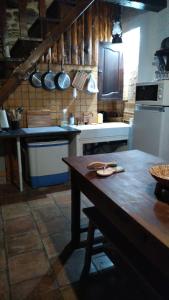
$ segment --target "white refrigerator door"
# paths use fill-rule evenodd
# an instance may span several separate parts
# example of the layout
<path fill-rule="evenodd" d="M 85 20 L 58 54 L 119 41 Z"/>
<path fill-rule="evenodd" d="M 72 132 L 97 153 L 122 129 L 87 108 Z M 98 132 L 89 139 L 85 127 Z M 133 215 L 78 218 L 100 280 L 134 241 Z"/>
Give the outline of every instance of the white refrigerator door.
<path fill-rule="evenodd" d="M 169 163 L 169 107 L 164 107 L 165 113 L 163 113 L 163 115 L 161 127 L 160 139 L 159 152 L 159 156 L 165 160 Z"/>
<path fill-rule="evenodd" d="M 162 122 L 164 113 L 165 113 L 165 108 L 160 106 L 159 107 L 153 106 L 148 106 L 136 105 L 134 117 L 133 132 L 133 144 L 132 148 L 141 150 L 157 156 L 159 156 L 160 143 L 161 129 Z"/>

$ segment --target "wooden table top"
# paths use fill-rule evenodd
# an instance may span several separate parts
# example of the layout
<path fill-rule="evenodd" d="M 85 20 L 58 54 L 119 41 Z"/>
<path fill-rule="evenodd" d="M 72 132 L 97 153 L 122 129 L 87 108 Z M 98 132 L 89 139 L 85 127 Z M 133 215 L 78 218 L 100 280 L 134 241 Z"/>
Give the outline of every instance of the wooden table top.
<path fill-rule="evenodd" d="M 64 158 L 63 161 L 67 163 L 71 168 L 71 170 L 76 172 L 80 178 L 87 180 L 90 184 L 89 186 L 93 187 L 101 195 L 103 195 L 108 204 L 112 203 L 112 207 L 121 209 L 129 216 L 169 249 L 169 204 L 161 201 L 158 201 L 154 193 L 156 182 L 154 178 L 149 173 L 149 168 L 156 164 L 164 163 L 161 159 L 152 155 L 136 150 L 129 150 L 131 151 L 118 152 L 85 156 Z M 87 168 L 88 163 L 94 161 L 102 161 L 107 162 L 115 159 L 119 165 L 125 168 L 125 172 L 116 174 L 106 177 L 99 177 L 95 171 L 89 171 Z M 169 200 L 169 195 L 168 193 L 163 196 Z"/>

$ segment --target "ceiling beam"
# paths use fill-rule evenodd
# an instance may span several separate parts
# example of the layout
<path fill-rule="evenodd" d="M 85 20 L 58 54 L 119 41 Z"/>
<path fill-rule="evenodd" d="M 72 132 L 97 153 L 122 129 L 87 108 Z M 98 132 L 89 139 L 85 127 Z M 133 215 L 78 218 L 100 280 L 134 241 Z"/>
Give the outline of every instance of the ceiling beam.
<path fill-rule="evenodd" d="M 156 12 L 158 12 L 167 7 L 167 0 L 137 0 L 133 1 L 125 0 L 106 0 L 106 2 L 109 2 L 113 4 L 117 4 L 119 5 L 128 7 L 142 10 L 146 10 Z"/>

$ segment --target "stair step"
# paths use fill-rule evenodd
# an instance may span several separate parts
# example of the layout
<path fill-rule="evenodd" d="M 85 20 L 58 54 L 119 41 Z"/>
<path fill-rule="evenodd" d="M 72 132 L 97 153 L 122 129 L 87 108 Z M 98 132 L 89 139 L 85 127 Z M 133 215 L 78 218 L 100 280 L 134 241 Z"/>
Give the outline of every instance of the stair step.
<path fill-rule="evenodd" d="M 24 62 L 24 59 L 16 58 L 0 58 L 0 79 L 8 78 L 11 74 L 14 69 L 21 63 Z"/>
<path fill-rule="evenodd" d="M 75 6 L 76 5 L 76 1 L 66 0 L 57 0 L 53 1 L 51 5 L 48 8 L 46 12 L 46 16 L 50 18 L 60 18 L 60 19 L 64 18 L 64 16 L 68 13 L 68 9 L 71 7 Z"/>
<path fill-rule="evenodd" d="M 42 41 L 42 39 L 38 39 L 24 38 L 19 38 L 13 46 L 10 51 L 11 58 L 26 58 L 31 54 L 32 50 L 34 50 Z"/>
<path fill-rule="evenodd" d="M 62 20 L 54 18 L 56 19 L 54 19 L 40 17 L 36 19 L 36 20 L 29 29 L 28 32 L 28 36 L 32 38 L 42 38 L 44 39 L 47 33 L 49 33 L 53 28 L 54 27 Z"/>
<path fill-rule="evenodd" d="M 18 8 L 18 0 L 7 0 L 6 3 L 7 7 L 10 8 Z"/>

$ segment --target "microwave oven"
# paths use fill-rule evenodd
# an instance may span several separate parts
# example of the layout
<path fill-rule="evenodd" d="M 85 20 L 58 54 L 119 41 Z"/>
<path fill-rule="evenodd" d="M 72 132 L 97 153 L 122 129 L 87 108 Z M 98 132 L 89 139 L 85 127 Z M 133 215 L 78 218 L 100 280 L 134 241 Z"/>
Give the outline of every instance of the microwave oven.
<path fill-rule="evenodd" d="M 165 106 L 169 106 L 169 80 L 160 80 L 162 81 L 147 82 L 137 83 L 136 86 L 136 104 L 154 105 Z"/>

